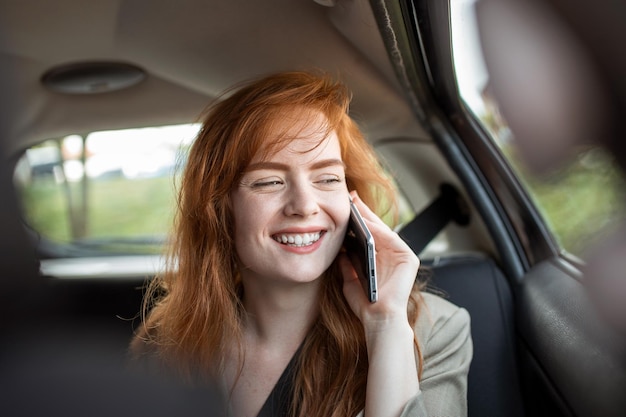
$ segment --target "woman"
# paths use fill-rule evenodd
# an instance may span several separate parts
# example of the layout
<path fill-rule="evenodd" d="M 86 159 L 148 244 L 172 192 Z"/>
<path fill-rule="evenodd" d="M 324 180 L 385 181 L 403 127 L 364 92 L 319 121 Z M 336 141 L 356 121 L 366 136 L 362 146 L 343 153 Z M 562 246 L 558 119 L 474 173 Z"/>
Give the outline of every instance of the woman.
<path fill-rule="evenodd" d="M 232 416 L 272 415 L 271 407 L 281 407 L 294 416 L 390 416 L 465 415 L 466 380 L 471 354 L 468 314 L 464 311 L 430 294 L 421 293 L 415 280 L 420 262 L 414 253 L 377 215 L 390 209 L 381 203 L 394 201 L 393 188 L 353 120 L 347 114 L 349 95 L 345 87 L 325 76 L 302 72 L 274 74 L 247 84 L 211 108 L 189 156 L 180 188 L 177 218 L 168 271 L 151 283 L 145 308 L 148 313 L 131 347 L 136 357 L 150 357 L 166 368 L 189 378 L 213 378 L 225 391 Z M 348 222 L 350 198 L 357 204 L 376 240 L 379 301 L 370 303 L 342 246 Z"/>

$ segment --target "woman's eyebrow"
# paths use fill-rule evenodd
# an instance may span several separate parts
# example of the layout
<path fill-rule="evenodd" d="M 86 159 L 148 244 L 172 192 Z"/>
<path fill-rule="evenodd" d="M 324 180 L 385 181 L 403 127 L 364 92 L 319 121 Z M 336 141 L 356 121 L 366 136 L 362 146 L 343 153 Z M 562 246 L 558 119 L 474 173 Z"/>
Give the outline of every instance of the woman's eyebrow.
<path fill-rule="evenodd" d="M 289 169 L 289 165 L 277 162 L 267 161 L 260 161 L 262 162 L 253 163 L 248 166 L 244 171 L 247 172 L 258 170 L 277 170 L 286 171 Z M 332 166 L 339 166 L 345 169 L 345 164 L 342 160 L 334 158 L 330 158 L 332 159 L 327 159 L 316 161 L 310 165 L 310 169 L 317 169 L 324 168 Z"/>
<path fill-rule="evenodd" d="M 329 167 L 334 166 L 339 166 L 345 169 L 345 164 L 342 160 L 332 158 L 334 159 L 326 159 L 314 162 L 311 166 L 312 169 L 317 169 Z"/>

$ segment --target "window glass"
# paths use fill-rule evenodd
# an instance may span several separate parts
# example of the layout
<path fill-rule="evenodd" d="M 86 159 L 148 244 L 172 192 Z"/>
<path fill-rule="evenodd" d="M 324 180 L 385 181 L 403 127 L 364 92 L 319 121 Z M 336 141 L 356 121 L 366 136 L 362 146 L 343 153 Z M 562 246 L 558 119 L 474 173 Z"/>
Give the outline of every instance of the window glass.
<path fill-rule="evenodd" d="M 451 24 L 454 59 L 458 88 L 463 102 L 490 135 L 525 185 L 563 249 L 575 255 L 582 255 L 589 242 L 598 232 L 612 224 L 623 211 L 623 180 L 611 156 L 598 147 L 587 147 L 578 149 L 577 156 L 570 164 L 555 172 L 540 178 L 533 176 L 516 155 L 515 138 L 498 109 L 498 103 L 490 92 L 489 76 L 483 60 L 474 13 L 475 0 L 451 0 Z"/>
<path fill-rule="evenodd" d="M 198 124 L 96 132 L 83 137 L 75 135 L 48 141 L 27 150 L 17 165 L 15 172 L 15 182 L 20 194 L 27 224 L 41 237 L 56 244 L 71 245 L 80 250 L 125 253 L 157 253 L 161 251 L 163 240 L 170 228 L 173 214 L 176 175 L 184 164 L 188 149 L 199 128 Z"/>

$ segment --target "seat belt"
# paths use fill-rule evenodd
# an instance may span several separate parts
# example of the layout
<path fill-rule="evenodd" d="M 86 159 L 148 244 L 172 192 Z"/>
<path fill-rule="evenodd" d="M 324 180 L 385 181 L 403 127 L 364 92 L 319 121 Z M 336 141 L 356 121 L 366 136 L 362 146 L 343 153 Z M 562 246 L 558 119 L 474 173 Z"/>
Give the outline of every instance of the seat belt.
<path fill-rule="evenodd" d="M 399 231 L 399 234 L 418 256 L 426 246 L 427 246 L 446 225 L 452 221 L 461 226 L 469 225 L 470 217 L 469 207 L 464 199 L 454 186 L 445 183 L 440 186 L 440 194 L 435 200 Z"/>

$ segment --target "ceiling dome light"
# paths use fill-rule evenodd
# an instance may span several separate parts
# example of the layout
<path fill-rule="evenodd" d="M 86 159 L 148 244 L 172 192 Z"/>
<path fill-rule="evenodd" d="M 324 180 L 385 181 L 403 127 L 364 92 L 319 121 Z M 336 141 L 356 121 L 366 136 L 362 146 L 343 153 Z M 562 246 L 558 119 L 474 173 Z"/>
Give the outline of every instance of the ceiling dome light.
<path fill-rule="evenodd" d="M 323 6 L 330 7 L 334 7 L 336 4 L 336 0 L 312 0 L 315 2 Z"/>
<path fill-rule="evenodd" d="M 146 78 L 146 73 L 140 68 L 130 64 L 118 62 L 107 62 L 98 61 L 94 62 L 82 62 L 66 64 L 56 67 L 48 71 L 43 75 L 41 80 L 44 85 L 53 91 L 68 94 L 95 94 L 115 91 L 128 88 L 141 82 Z"/>

